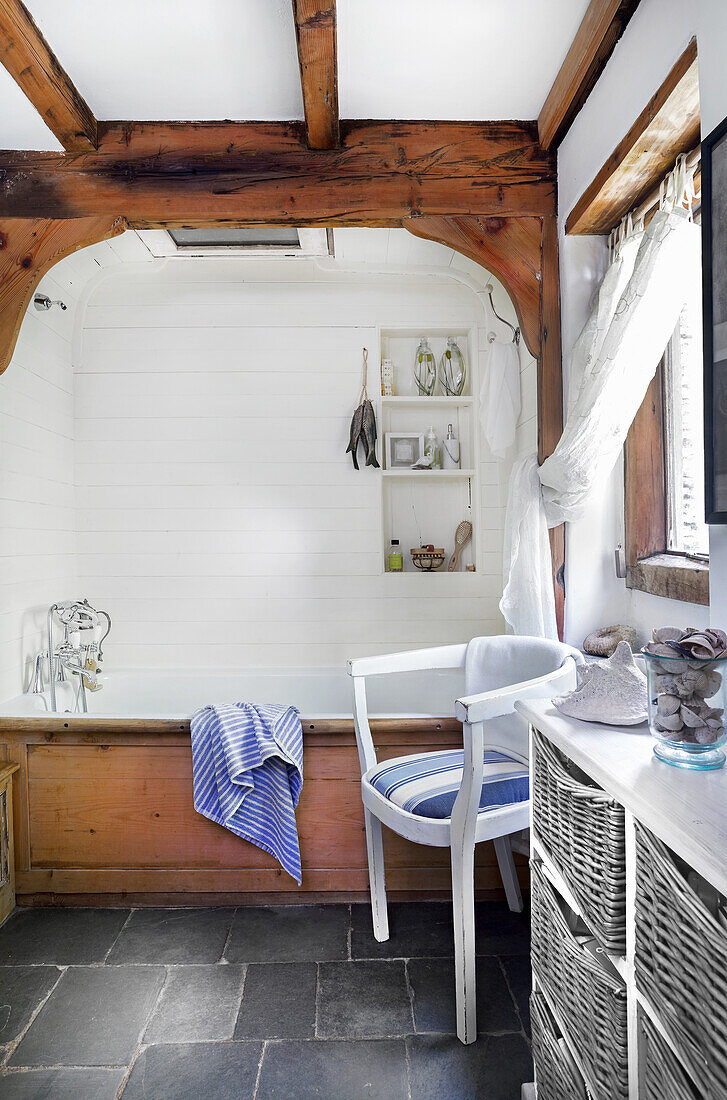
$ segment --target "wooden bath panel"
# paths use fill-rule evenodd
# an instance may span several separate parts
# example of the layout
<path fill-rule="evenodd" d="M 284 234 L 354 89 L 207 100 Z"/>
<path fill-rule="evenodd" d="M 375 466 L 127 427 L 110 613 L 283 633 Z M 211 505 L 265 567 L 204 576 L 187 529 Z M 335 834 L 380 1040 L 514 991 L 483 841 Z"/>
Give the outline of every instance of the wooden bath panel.
<path fill-rule="evenodd" d="M 297 814 L 304 880 L 301 888 L 282 871 L 271 856 L 197 814 L 193 807 L 191 750 L 187 723 L 160 721 L 109 724 L 43 718 L 43 725 L 26 720 L 4 720 L 0 726 L 0 754 L 18 765 L 15 806 L 17 889 L 19 898 L 32 897 L 35 904 L 83 896 L 112 901 L 132 894 L 135 898 L 196 895 L 206 904 L 219 897 L 324 895 L 359 897 L 368 887 L 366 852 L 358 757 L 349 723 L 326 723 L 327 731 L 305 733 L 304 762 L 305 782 Z M 415 845 L 385 830 L 388 883 L 393 893 L 430 894 L 449 890 L 449 850 Z M 453 720 L 424 722 L 417 732 L 411 722 L 382 724 L 376 733 L 380 759 L 461 744 L 461 730 Z M 477 846 L 477 888 L 490 894 L 501 887 L 492 845 Z"/>

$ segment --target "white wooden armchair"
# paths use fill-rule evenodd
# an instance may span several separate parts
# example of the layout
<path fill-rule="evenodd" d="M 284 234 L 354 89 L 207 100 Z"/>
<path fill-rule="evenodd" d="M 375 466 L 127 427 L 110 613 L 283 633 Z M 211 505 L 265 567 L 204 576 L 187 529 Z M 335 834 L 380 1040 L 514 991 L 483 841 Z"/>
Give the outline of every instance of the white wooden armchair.
<path fill-rule="evenodd" d="M 514 701 L 527 698 L 549 698 L 575 687 L 576 664 L 584 660 L 578 651 L 556 641 L 512 636 L 476 638 L 469 643 L 348 661 L 348 670 L 353 679 L 354 721 L 361 767 L 374 936 L 379 942 L 389 939 L 381 824 L 415 843 L 451 848 L 457 1016 L 457 1035 L 464 1044 L 477 1039 L 475 982 L 474 847 L 479 842 L 492 839 L 510 910 L 522 912 L 523 904 L 513 860 L 510 835 L 529 826 L 530 811 L 527 727 L 514 710 Z M 416 754 L 378 764 L 367 713 L 366 677 L 386 674 L 465 667 L 465 695 L 456 701 L 455 714 L 463 722 L 463 750 Z"/>

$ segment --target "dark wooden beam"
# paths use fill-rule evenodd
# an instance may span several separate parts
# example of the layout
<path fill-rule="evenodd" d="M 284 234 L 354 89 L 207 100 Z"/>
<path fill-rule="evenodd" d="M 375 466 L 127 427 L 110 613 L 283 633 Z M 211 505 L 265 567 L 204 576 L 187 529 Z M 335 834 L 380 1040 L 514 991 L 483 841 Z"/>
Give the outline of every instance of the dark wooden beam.
<path fill-rule="evenodd" d="M 86 152 L 96 147 L 97 123 L 91 111 L 52 51 L 21 0 L 0 0 L 0 60 L 65 149 L 71 152 Z"/>
<path fill-rule="evenodd" d="M 658 186 L 681 153 L 690 151 L 698 144 L 700 135 L 700 108 L 697 42 L 693 39 L 659 88 L 573 208 L 566 221 L 566 232 L 570 234 L 606 234 Z"/>
<path fill-rule="evenodd" d="M 633 13 L 638 6 L 639 0 L 592 0 L 588 8 L 538 118 L 540 140 L 545 150 L 558 145 L 571 125 L 597 81 Z"/>
<path fill-rule="evenodd" d="M 338 144 L 339 134 L 336 32 L 336 0 L 292 0 L 308 142 L 311 149 L 332 149 Z"/>
<path fill-rule="evenodd" d="M 0 219 L 0 374 L 9 365 L 23 318 L 34 291 L 43 275 L 63 257 L 83 247 L 117 235 L 125 230 L 126 226 L 122 218 L 91 217 L 77 220 Z"/>
<path fill-rule="evenodd" d="M 3 152 L 0 156 L 0 215 L 16 217 L 75 218 L 91 215 L 122 216 L 134 227 L 237 220 L 252 224 L 285 224 L 317 226 L 368 225 L 398 225 L 402 217 L 448 214 L 515 215 L 536 216 L 555 213 L 555 166 L 553 156 L 541 150 L 533 123 L 472 123 L 342 122 L 340 147 L 335 150 L 309 150 L 303 123 L 167 123 L 99 124 L 99 150 L 81 155 Z"/>

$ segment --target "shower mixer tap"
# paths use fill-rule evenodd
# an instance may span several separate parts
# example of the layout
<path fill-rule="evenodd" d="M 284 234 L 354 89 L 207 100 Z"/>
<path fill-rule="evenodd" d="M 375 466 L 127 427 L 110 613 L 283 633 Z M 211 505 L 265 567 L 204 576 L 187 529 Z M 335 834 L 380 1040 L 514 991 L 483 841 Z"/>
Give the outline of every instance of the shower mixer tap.
<path fill-rule="evenodd" d="M 51 710 L 57 711 L 56 683 L 64 681 L 67 674 L 78 677 L 78 695 L 82 712 L 88 712 L 86 690 L 97 691 L 103 686 L 99 681 L 100 665 L 103 658 L 102 644 L 108 636 L 111 628 L 111 619 L 108 612 L 96 609 L 85 599 L 77 601 L 69 601 L 51 605 L 47 613 L 49 680 L 51 703 Z M 47 655 L 41 654 L 36 660 L 36 670 L 33 681 L 33 692 L 42 682 L 42 658 Z M 54 622 L 56 618 L 63 627 L 63 640 L 58 644 L 54 644 Z M 92 642 L 81 642 L 82 632 L 92 631 Z M 106 620 L 106 628 L 97 642 L 95 634 L 103 629 L 102 618 Z"/>

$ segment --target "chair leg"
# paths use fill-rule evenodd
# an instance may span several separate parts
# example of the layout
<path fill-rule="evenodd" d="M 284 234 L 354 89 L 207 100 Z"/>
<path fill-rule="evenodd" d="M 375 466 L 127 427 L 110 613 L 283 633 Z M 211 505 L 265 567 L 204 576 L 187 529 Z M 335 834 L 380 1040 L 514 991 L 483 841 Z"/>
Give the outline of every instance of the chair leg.
<path fill-rule="evenodd" d="M 456 1007 L 457 1013 L 457 1036 L 463 1044 L 475 1043 L 477 1037 L 475 953 L 474 874 L 474 844 L 468 845 L 453 845 L 451 852 L 455 953 Z"/>
<path fill-rule="evenodd" d="M 509 837 L 505 836 L 494 839 L 495 851 L 509 909 L 513 912 L 519 913 L 523 912 L 523 901 L 519 884 Z"/>
<path fill-rule="evenodd" d="M 389 937 L 388 917 L 385 882 L 385 870 L 381 821 L 365 806 L 364 808 L 372 914 L 374 938 L 380 942 L 387 941 Z"/>

